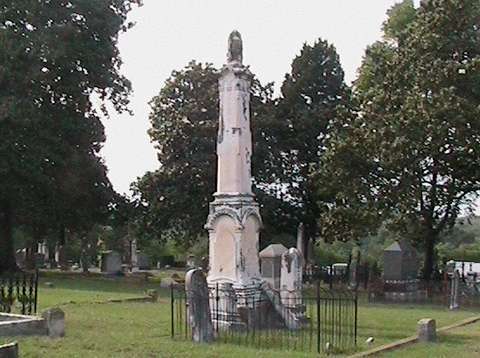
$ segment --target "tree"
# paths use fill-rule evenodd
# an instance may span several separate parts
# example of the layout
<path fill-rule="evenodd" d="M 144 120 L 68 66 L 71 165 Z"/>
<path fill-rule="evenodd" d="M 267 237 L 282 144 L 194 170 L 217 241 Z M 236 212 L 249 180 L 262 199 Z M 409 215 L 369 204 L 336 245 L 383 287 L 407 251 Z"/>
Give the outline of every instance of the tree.
<path fill-rule="evenodd" d="M 155 239 L 165 240 L 173 236 L 179 245 L 186 245 L 196 240 L 205 233 L 204 227 L 208 213 L 208 205 L 212 201 L 216 183 L 216 144 L 218 113 L 218 71 L 209 64 L 203 64 L 192 61 L 182 71 L 174 71 L 158 95 L 151 102 L 152 111 L 150 117 L 152 127 L 149 132 L 158 152 L 160 167 L 157 171 L 147 173 L 133 185 L 134 191 L 145 213 L 139 229 L 143 234 Z M 268 164 L 272 157 L 268 149 L 273 139 L 267 124 L 271 120 L 272 90 L 271 85 L 262 86 L 255 78 L 252 83 L 252 122 L 254 149 L 252 161 L 256 194 L 263 192 L 265 180 L 269 172 Z"/>
<path fill-rule="evenodd" d="M 83 1 L 79 2 L 19 0 L 0 3 L 0 43 L 3 49 L 0 58 L 0 271 L 11 270 L 16 267 L 13 249 L 13 227 L 20 225 L 58 227 L 58 233 L 68 224 L 82 222 L 83 218 L 72 213 L 78 213 L 76 206 L 93 205 L 82 212 L 93 215 L 98 204 L 96 193 L 109 185 L 105 175 L 105 168 L 98 156 L 104 138 L 102 125 L 92 97 L 99 97 L 102 109 L 106 114 L 105 103 L 110 102 L 117 111 L 127 110 L 130 83 L 118 72 L 121 62 L 117 46 L 118 33 L 127 30 L 126 16 L 134 0 Z M 80 180 L 82 193 L 78 194 L 76 185 Z M 67 215 L 75 215 L 75 220 L 67 219 Z M 81 196 L 86 192 L 91 200 Z"/>
<path fill-rule="evenodd" d="M 295 207 L 297 223 L 304 222 L 307 241 L 315 238 L 317 234 L 318 220 L 321 215 L 321 209 L 318 202 L 316 183 L 312 178 L 312 173 L 322 157 L 331 126 L 338 116 L 340 107 L 349 107 L 350 99 L 350 92 L 344 81 L 344 73 L 340 63 L 339 57 L 334 47 L 323 40 L 319 40 L 312 45 L 304 44 L 300 54 L 292 62 L 291 74 L 287 74 L 281 88 L 282 95 L 279 101 L 277 109 L 277 117 L 281 118 L 282 130 L 278 135 L 279 147 L 281 161 L 277 166 L 277 171 L 281 177 L 281 184 L 280 191 L 286 192 L 285 198 Z"/>
<path fill-rule="evenodd" d="M 435 248 L 440 234 L 453 225 L 461 212 L 472 210 L 480 188 L 479 152 L 480 148 L 480 127 L 478 123 L 480 99 L 480 30 L 478 26 L 480 15 L 480 2 L 471 0 L 436 0 L 423 3 L 414 20 L 400 36 L 401 41 L 391 47 L 387 56 L 369 57 L 369 80 L 364 82 L 357 93 L 360 104 L 357 118 L 344 120 L 331 142 L 326 166 L 332 168 L 331 173 L 339 173 L 344 178 L 352 178 L 348 185 L 336 182 L 339 196 L 348 197 L 348 193 L 356 193 L 350 198 L 356 208 L 362 205 L 370 207 L 381 218 L 390 218 L 392 228 L 416 241 L 424 251 L 424 279 L 430 279 L 435 265 Z M 356 165 L 349 166 L 346 153 L 354 153 Z"/>

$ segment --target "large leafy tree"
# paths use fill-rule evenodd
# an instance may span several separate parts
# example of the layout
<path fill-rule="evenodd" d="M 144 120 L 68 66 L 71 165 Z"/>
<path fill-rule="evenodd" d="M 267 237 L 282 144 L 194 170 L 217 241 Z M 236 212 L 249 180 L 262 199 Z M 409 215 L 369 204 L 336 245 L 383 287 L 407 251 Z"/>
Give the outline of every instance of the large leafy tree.
<path fill-rule="evenodd" d="M 157 149 L 160 167 L 157 171 L 147 173 L 132 186 L 144 211 L 143 219 L 137 226 L 143 233 L 154 239 L 174 238 L 178 244 L 188 244 L 205 234 L 204 226 L 208 213 L 208 205 L 213 199 L 216 181 L 216 142 L 218 115 L 218 84 L 219 72 L 209 64 L 203 64 L 192 61 L 182 70 L 173 72 L 157 96 L 151 102 L 152 111 L 150 117 L 152 126 L 149 133 Z M 252 159 L 255 189 L 262 205 L 269 205 L 276 200 L 267 201 L 263 199 L 268 196 L 266 180 L 271 180 L 273 155 L 270 150 L 275 140 L 269 128 L 275 128 L 271 124 L 274 120 L 272 108 L 272 85 L 262 86 L 255 78 L 252 82 L 252 123 L 254 146 L 253 161 Z M 269 222 L 267 217 L 267 227 L 274 228 Z"/>
<path fill-rule="evenodd" d="M 350 205 L 370 207 L 383 217 L 388 217 L 391 227 L 415 240 L 424 251 L 424 277 L 429 280 L 435 265 L 435 247 L 441 233 L 453 225 L 462 211 L 472 210 L 480 188 L 479 154 L 480 150 L 480 127 L 478 122 L 480 103 L 480 2 L 471 0 L 434 0 L 423 2 L 414 19 L 399 36 L 398 41 L 386 51 L 377 51 L 375 56 L 370 56 L 367 66 L 368 79 L 359 87 L 358 96 L 360 103 L 358 118 L 346 119 L 330 145 L 326 166 L 331 168 L 331 173 L 351 180 L 343 184 L 337 181 L 338 196 L 347 198 Z M 336 205 L 336 211 L 344 210 L 346 206 Z M 349 162 L 349 155 L 354 158 L 352 166 Z"/>
<path fill-rule="evenodd" d="M 15 268 L 12 233 L 14 226 L 22 224 L 51 229 L 85 224 L 85 218 L 91 221 L 99 205 L 104 207 L 110 185 L 105 175 L 105 168 L 98 156 L 104 137 L 103 128 L 93 102 L 93 97 L 98 98 L 105 112 L 105 102 L 110 102 L 117 111 L 126 110 L 131 84 L 118 72 L 121 62 L 117 46 L 118 34 L 127 29 L 126 16 L 134 0 L 88 0 L 79 2 L 36 0 L 0 1 L 0 42 L 2 49 L 0 58 L 0 271 Z"/>
<path fill-rule="evenodd" d="M 276 166 L 282 184 L 279 189 L 284 193 L 284 199 L 292 204 L 296 209 L 294 216 L 297 222 L 304 222 L 305 228 L 306 240 L 313 240 L 318 232 L 318 219 L 321 215 L 321 208 L 318 203 L 317 184 L 312 178 L 312 174 L 324 152 L 325 143 L 333 123 L 339 115 L 339 110 L 350 107 L 350 92 L 344 81 L 344 74 L 339 58 L 334 46 L 320 39 L 312 45 L 304 44 L 300 54 L 293 61 L 291 67 L 291 73 L 287 74 L 281 88 L 281 97 L 278 104 L 276 116 L 281 120 L 282 125 L 278 135 L 278 148 L 280 160 Z"/>

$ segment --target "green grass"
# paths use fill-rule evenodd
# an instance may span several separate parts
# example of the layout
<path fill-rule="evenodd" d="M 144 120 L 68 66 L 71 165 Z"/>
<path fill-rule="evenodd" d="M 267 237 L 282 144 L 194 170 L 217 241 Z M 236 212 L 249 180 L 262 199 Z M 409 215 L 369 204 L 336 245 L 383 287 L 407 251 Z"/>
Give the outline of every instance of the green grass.
<path fill-rule="evenodd" d="M 446 358 L 456 357 L 461 358 L 480 357 L 480 323 L 475 324 L 456 329 L 439 335 L 437 343 L 431 344 L 419 343 L 397 351 L 384 354 L 382 357 L 389 358 L 408 358 L 410 357 L 415 358 L 419 357 Z"/>
<path fill-rule="evenodd" d="M 275 348 L 264 350 L 226 344 L 198 345 L 182 341 L 171 341 L 170 336 L 170 310 L 167 290 L 160 290 L 158 282 L 127 282 L 121 279 L 100 279 L 96 277 L 60 276 L 50 275 L 43 278 L 40 284 L 39 303 L 40 310 L 50 307 L 60 305 L 66 314 L 67 333 L 65 339 L 53 340 L 44 337 L 0 338 L 0 344 L 15 339 L 19 341 L 22 357 L 129 357 L 294 357 L 305 357 L 313 355 L 274 350 Z M 473 311 L 461 311 L 453 312 L 435 307 L 418 307 L 403 305 L 370 305 L 362 303 L 359 308 L 359 349 L 366 349 L 365 339 L 370 336 L 375 337 L 375 345 L 383 344 L 415 334 L 417 321 L 422 318 L 436 318 L 438 326 L 444 326 L 474 315 Z M 142 296 L 147 288 L 158 288 L 161 296 L 158 303 L 119 303 L 99 304 L 93 303 L 110 299 L 126 298 Z M 461 336 L 451 340 L 442 336 L 442 342 L 455 351 L 461 344 Z M 55 287 L 49 288 L 44 285 L 46 281 L 51 281 Z M 410 355 L 417 357 L 430 355 Z M 421 349 L 432 349 L 428 346 Z"/>
<path fill-rule="evenodd" d="M 39 284 L 39 309 L 42 310 L 49 307 L 65 305 L 65 304 L 93 302 L 100 301 L 106 301 L 110 299 L 119 299 L 144 296 L 147 289 L 152 288 L 159 289 L 159 284 L 155 283 L 139 282 L 126 282 L 121 278 L 116 278 L 104 279 L 96 277 L 73 277 L 75 276 L 59 277 L 52 276 L 48 277 L 42 277 Z M 45 282 L 52 282 L 53 288 L 47 287 Z"/>

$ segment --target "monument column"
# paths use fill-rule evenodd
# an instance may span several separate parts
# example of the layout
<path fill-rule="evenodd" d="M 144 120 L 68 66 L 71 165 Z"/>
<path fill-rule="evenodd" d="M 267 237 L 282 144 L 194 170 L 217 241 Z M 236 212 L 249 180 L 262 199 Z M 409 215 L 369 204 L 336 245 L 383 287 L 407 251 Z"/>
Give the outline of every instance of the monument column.
<path fill-rule="evenodd" d="M 234 289 L 239 290 L 255 288 L 260 286 L 261 280 L 259 269 L 259 255 L 258 248 L 261 219 L 258 206 L 252 193 L 251 172 L 252 138 L 250 126 L 250 84 L 252 75 L 242 62 L 242 40 L 239 31 L 234 31 L 229 35 L 228 46 L 227 63 L 223 66 L 219 81 L 219 91 L 220 101 L 217 146 L 217 190 L 214 195 L 215 199 L 210 205 L 210 212 L 205 227 L 209 232 L 209 251 L 210 267 L 208 277 L 208 284 L 232 284 Z"/>

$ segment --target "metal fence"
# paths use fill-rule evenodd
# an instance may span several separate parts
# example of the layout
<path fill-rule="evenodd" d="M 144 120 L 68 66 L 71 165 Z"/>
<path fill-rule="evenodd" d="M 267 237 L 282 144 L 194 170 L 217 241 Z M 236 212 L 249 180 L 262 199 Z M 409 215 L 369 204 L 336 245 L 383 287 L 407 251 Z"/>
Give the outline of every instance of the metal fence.
<path fill-rule="evenodd" d="M 297 292 L 269 290 L 260 295 L 242 296 L 235 294 L 232 290 L 217 286 L 209 288 L 209 297 L 205 298 L 209 303 L 215 338 L 216 342 L 244 345 L 262 349 L 270 348 L 306 352 L 350 352 L 356 347 L 358 302 L 356 292 L 346 290 L 322 288 L 319 284 L 299 294 Z M 189 325 L 187 294 L 184 287 L 171 285 L 171 336 L 175 339 L 192 339 L 192 331 Z"/>
<path fill-rule="evenodd" d="M 37 313 L 38 287 L 38 271 L 32 272 L 25 272 L 7 273 L 0 275 L 0 312 L 8 313 L 33 314 Z"/>
<path fill-rule="evenodd" d="M 416 304 L 437 305 L 449 307 L 452 299 L 452 278 L 447 276 L 442 280 L 430 280 L 432 281 L 418 280 L 407 281 L 395 282 L 385 282 L 381 279 L 369 282 L 367 293 L 369 302 L 374 303 L 405 303 Z M 459 307 L 465 308 L 474 307 L 480 307 L 480 283 L 464 277 L 459 280 L 458 297 L 458 301 Z"/>

